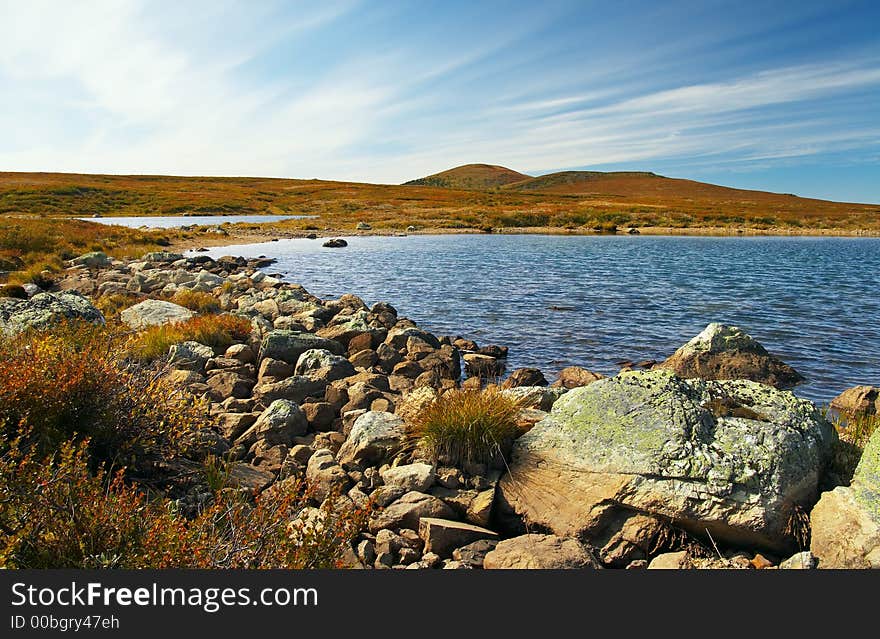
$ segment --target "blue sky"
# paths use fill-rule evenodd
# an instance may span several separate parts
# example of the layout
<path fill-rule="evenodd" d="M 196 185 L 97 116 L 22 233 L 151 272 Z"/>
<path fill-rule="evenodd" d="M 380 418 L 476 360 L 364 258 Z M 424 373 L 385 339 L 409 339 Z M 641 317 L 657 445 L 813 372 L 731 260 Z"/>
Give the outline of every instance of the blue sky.
<path fill-rule="evenodd" d="M 880 203 L 880 1 L 612 1 L 608 2 L 382 2 L 378 0 L 155 2 L 131 0 L 56 2 L 0 0 L 0 170 L 207 175 L 255 175 L 396 183 L 469 162 L 500 164 L 534 175 L 564 169 L 643 170 L 723 184 L 841 200 Z"/>

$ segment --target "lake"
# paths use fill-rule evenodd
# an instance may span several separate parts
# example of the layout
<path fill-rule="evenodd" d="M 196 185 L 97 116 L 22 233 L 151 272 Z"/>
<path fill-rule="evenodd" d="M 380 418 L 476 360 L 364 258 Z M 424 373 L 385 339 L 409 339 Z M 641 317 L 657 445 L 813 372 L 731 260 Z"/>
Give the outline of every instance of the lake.
<path fill-rule="evenodd" d="M 617 372 L 621 360 L 663 359 L 713 321 L 737 324 L 809 379 L 795 391 L 817 402 L 827 402 L 850 385 L 880 383 L 880 238 L 827 238 L 484 235 L 421 235 L 404 237 L 349 237 L 347 249 L 321 248 L 321 240 L 296 239 L 212 249 L 210 255 L 268 256 L 280 260 L 266 271 L 280 273 L 324 299 L 354 292 L 368 303 L 387 301 L 427 330 L 511 347 L 507 370 L 524 366 L 539 367 L 550 382 L 565 365 L 579 365 L 608 375 Z"/>
<path fill-rule="evenodd" d="M 126 217 L 76 218 L 81 220 L 110 225 L 117 225 L 134 228 L 145 226 L 151 228 L 175 228 L 193 225 L 205 226 L 210 225 L 218 225 L 226 223 L 265 223 L 276 222 L 291 219 L 303 219 L 315 217 L 306 215 L 232 215 L 226 216 L 209 215 L 205 216 L 140 216 Z"/>

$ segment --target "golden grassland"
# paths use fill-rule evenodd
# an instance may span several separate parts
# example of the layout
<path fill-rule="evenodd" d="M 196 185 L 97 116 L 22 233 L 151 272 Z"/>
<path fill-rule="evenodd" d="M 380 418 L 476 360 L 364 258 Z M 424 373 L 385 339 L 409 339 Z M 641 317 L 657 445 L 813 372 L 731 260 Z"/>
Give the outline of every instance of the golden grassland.
<path fill-rule="evenodd" d="M 741 190 L 641 173 L 565 172 L 510 182 L 522 174 L 489 165 L 470 165 L 438 174 L 454 185 L 476 184 L 482 188 L 446 188 L 434 186 L 388 185 L 310 180 L 233 177 L 116 176 L 45 173 L 0 173 L 0 260 L 21 258 L 30 269 L 56 268 L 61 261 L 92 250 L 103 250 L 119 258 L 164 246 L 187 247 L 291 236 L 311 231 L 323 234 L 353 232 L 358 222 L 367 221 L 376 233 L 399 232 L 413 226 L 420 232 L 516 232 L 589 233 L 636 227 L 645 233 L 706 234 L 811 234 L 880 235 L 880 205 L 839 203 L 764 192 Z M 211 235 L 192 230 L 144 231 L 57 218 L 104 216 L 172 215 L 240 215 L 244 214 L 284 214 L 315 216 L 266 225 L 242 224 L 226 228 L 228 235 Z"/>

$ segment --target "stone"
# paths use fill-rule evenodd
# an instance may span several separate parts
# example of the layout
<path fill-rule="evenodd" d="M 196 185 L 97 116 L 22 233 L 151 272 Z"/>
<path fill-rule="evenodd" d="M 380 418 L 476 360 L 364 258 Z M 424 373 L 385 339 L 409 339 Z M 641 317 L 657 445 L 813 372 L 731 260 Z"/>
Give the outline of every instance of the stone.
<path fill-rule="evenodd" d="M 554 535 L 540 534 L 526 534 L 499 542 L 492 550 L 485 555 L 483 565 L 484 569 L 589 569 L 601 567 L 588 548 L 575 539 L 565 539 Z"/>
<path fill-rule="evenodd" d="M 432 552 L 442 557 L 449 557 L 454 549 L 482 539 L 497 540 L 499 537 L 497 533 L 487 529 L 469 524 L 455 521 L 430 517 L 422 517 L 419 522 L 419 535 L 425 543 L 425 552 Z"/>
<path fill-rule="evenodd" d="M 502 384 L 502 388 L 506 389 L 524 386 L 534 387 L 535 386 L 547 386 L 548 383 L 541 371 L 536 368 L 521 368 L 513 371 L 507 379 Z"/>
<path fill-rule="evenodd" d="M 171 384 L 178 386 L 185 387 L 195 384 L 204 384 L 206 378 L 203 374 L 189 370 L 179 370 L 176 369 L 168 371 L 166 378 Z"/>
<path fill-rule="evenodd" d="M 496 547 L 498 539 L 481 539 L 461 547 L 455 549 L 452 553 L 452 559 L 458 561 L 475 569 L 482 569 L 486 554 Z"/>
<path fill-rule="evenodd" d="M 434 482 L 434 466 L 424 463 L 414 463 L 400 466 L 392 467 L 380 473 L 385 485 L 398 486 L 408 491 L 426 492 Z"/>
<path fill-rule="evenodd" d="M 255 422 L 236 442 L 249 446 L 258 441 L 266 441 L 270 446 L 281 444 L 293 446 L 295 437 L 303 435 L 307 432 L 308 425 L 306 416 L 297 404 L 289 400 L 280 399 L 272 402 L 260 415 Z"/>
<path fill-rule="evenodd" d="M 244 463 L 238 462 L 230 465 L 229 474 L 227 481 L 227 485 L 231 487 L 243 488 L 253 492 L 259 492 L 266 488 L 274 481 L 275 477 L 273 473 L 264 471 Z"/>
<path fill-rule="evenodd" d="M 816 566 L 816 559 L 810 551 L 805 551 L 798 553 L 786 560 L 782 561 L 779 565 L 779 569 L 784 570 L 805 570 L 814 569 Z"/>
<path fill-rule="evenodd" d="M 763 346 L 739 328 L 718 323 L 711 323 L 700 333 L 679 349 L 669 358 L 654 368 L 674 371 L 679 377 L 715 380 L 747 379 L 783 389 L 791 389 L 805 379 L 790 366 L 767 352 Z"/>
<path fill-rule="evenodd" d="M 486 527 L 490 524 L 495 494 L 495 487 L 493 487 L 478 493 L 470 502 L 467 507 L 466 514 L 467 520 L 479 526 Z"/>
<path fill-rule="evenodd" d="M 382 511 L 372 517 L 369 526 L 371 531 L 375 532 L 384 528 L 393 529 L 405 528 L 418 529 L 420 520 L 424 517 L 432 517 L 442 519 L 455 519 L 455 513 L 448 505 L 438 498 L 422 493 L 413 491 L 407 493 L 389 505 Z"/>
<path fill-rule="evenodd" d="M 280 381 L 293 375 L 294 366 L 286 362 L 267 357 L 261 361 L 258 373 L 258 380 L 262 380 L 265 378 L 269 378 L 274 382 Z"/>
<path fill-rule="evenodd" d="M 154 326 L 184 322 L 194 317 L 193 311 L 174 303 L 162 300 L 148 299 L 122 311 L 119 318 L 124 324 L 133 329 L 138 330 Z"/>
<path fill-rule="evenodd" d="M 501 480 L 499 504 L 510 526 L 521 519 L 565 537 L 584 537 L 589 540 L 611 537 L 605 527 L 616 510 L 634 510 L 675 521 L 676 525 L 698 536 L 712 535 L 716 541 L 777 551 L 795 550 L 796 540 L 787 533 L 787 524 L 798 506 L 807 510 L 816 499 L 819 481 L 837 434 L 812 403 L 768 386 L 745 380 L 727 381 L 684 380 L 667 371 L 639 371 L 624 374 L 569 391 L 557 401 L 548 417 L 514 442 L 509 474 Z"/>
<path fill-rule="evenodd" d="M 298 359 L 294 371 L 294 375 L 306 375 L 313 378 L 319 378 L 327 383 L 345 378 L 355 374 L 354 366 L 344 357 L 323 349 L 310 349 L 301 354 Z"/>
<path fill-rule="evenodd" d="M 357 223 L 356 229 L 359 230 L 371 230 L 372 226 L 369 224 L 365 222 L 362 221 Z"/>
<path fill-rule="evenodd" d="M 84 254 L 70 261 L 74 266 L 84 266 L 88 268 L 105 268 L 110 266 L 112 262 L 111 258 L 106 253 L 99 251 Z"/>
<path fill-rule="evenodd" d="M 224 354 L 224 358 L 234 359 L 246 364 L 256 364 L 256 356 L 251 347 L 246 344 L 233 344 L 227 348 Z"/>
<path fill-rule="evenodd" d="M 403 421 L 397 416 L 390 413 L 369 411 L 357 418 L 345 442 L 341 448 L 338 455 L 340 463 L 355 463 L 365 465 L 378 465 L 392 458 L 403 446 L 406 440 L 406 434 Z"/>
<path fill-rule="evenodd" d="M 343 355 L 346 351 L 340 343 L 320 337 L 314 334 L 288 330 L 271 330 L 263 339 L 259 355 L 260 359 L 269 358 L 283 361 L 293 365 L 297 364 L 300 356 L 308 350 L 317 349 L 328 351 L 335 355 Z"/>
<path fill-rule="evenodd" d="M 210 390 L 209 394 L 216 401 L 222 401 L 230 397 L 241 399 L 250 397 L 255 381 L 231 372 L 220 372 L 209 377 L 207 384 Z"/>
<path fill-rule="evenodd" d="M 145 262 L 166 263 L 169 264 L 185 258 L 182 254 L 164 251 L 159 251 L 155 252 L 148 252 L 140 259 Z"/>
<path fill-rule="evenodd" d="M 688 568 L 688 555 L 687 551 L 672 552 L 663 553 L 653 558 L 648 565 L 647 569 L 684 569 Z"/>
<path fill-rule="evenodd" d="M 395 413 L 397 415 L 407 423 L 413 423 L 420 413 L 436 401 L 438 394 L 436 390 L 430 387 L 422 387 L 414 390 L 406 395 L 402 401 L 398 402 Z"/>
<path fill-rule="evenodd" d="M 846 390 L 831 401 L 830 407 L 842 413 L 853 416 L 858 415 L 873 415 L 880 414 L 880 388 L 872 386 L 863 385 L 851 388 Z"/>
<path fill-rule="evenodd" d="M 332 404 L 325 402 L 310 402 L 302 405 L 301 407 L 306 417 L 309 426 L 312 430 L 324 432 L 331 430 L 336 416 L 336 411 Z"/>
<path fill-rule="evenodd" d="M 169 364 L 177 369 L 193 371 L 203 373 L 207 363 L 214 355 L 213 349 L 194 341 L 187 341 L 181 343 L 172 345 L 169 349 Z"/>
<path fill-rule="evenodd" d="M 584 368 L 576 366 L 571 366 L 565 368 L 560 371 L 558 378 L 552 385 L 552 387 L 560 387 L 570 389 L 588 385 L 605 377 L 601 374 L 595 373 Z"/>
<path fill-rule="evenodd" d="M 376 351 L 369 349 L 362 349 L 349 357 L 349 361 L 356 369 L 360 368 L 367 369 L 371 368 L 377 364 L 379 360 Z"/>
<path fill-rule="evenodd" d="M 335 238 L 325 241 L 322 245 L 323 247 L 332 248 L 340 248 L 347 247 L 348 245 L 347 241 L 343 239 L 339 238 Z"/>
<path fill-rule="evenodd" d="M 326 384 L 320 381 L 312 380 L 304 376 L 292 376 L 280 381 L 269 383 L 263 382 L 253 387 L 253 397 L 266 405 L 278 399 L 286 399 L 301 404 L 308 397 L 320 398 L 323 394 Z"/>
<path fill-rule="evenodd" d="M 220 431 L 224 438 L 233 441 L 239 437 L 250 427 L 257 421 L 257 415 L 250 413 L 223 413 L 217 416 L 217 423 Z"/>
<path fill-rule="evenodd" d="M 38 293 L 27 300 L 8 297 L 0 297 L 0 334 L 13 336 L 30 329 L 43 330 L 65 320 L 80 320 L 102 326 L 105 322 L 102 313 L 83 296 L 73 292 L 63 292 L 61 293 Z"/>
<path fill-rule="evenodd" d="M 465 363 L 466 374 L 470 377 L 478 377 L 488 379 L 499 377 L 504 373 L 504 364 L 494 357 L 477 353 L 466 353 L 462 357 Z"/>
<path fill-rule="evenodd" d="M 543 411 L 550 411 L 555 401 L 567 391 L 563 388 L 550 388 L 539 386 L 520 386 L 512 388 L 501 390 L 502 395 L 512 398 L 518 401 L 523 408 L 534 408 Z"/>
<path fill-rule="evenodd" d="M 322 501 L 334 494 L 344 494 L 351 486 L 351 480 L 345 471 L 335 459 L 332 452 L 327 449 L 321 449 L 314 452 L 309 459 L 306 470 L 306 481 L 315 499 Z"/>
<path fill-rule="evenodd" d="M 774 566 L 774 563 L 767 558 L 763 554 L 757 553 L 749 562 L 752 568 L 759 570 L 766 569 Z"/>

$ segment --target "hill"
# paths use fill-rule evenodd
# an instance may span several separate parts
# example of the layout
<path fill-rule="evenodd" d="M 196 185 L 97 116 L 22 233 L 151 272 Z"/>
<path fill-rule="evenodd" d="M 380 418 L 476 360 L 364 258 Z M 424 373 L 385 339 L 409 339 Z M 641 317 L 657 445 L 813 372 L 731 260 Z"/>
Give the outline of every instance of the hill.
<path fill-rule="evenodd" d="M 483 164 L 469 164 L 450 169 L 439 173 L 406 182 L 403 186 L 428 186 L 459 189 L 490 189 L 517 182 L 528 181 L 532 177 L 501 166 Z"/>

